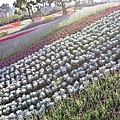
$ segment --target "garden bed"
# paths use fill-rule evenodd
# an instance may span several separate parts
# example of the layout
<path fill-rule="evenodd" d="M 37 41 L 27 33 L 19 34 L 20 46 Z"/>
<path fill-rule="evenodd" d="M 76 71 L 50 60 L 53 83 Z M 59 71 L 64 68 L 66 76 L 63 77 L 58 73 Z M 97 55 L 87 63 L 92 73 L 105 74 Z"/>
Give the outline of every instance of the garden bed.
<path fill-rule="evenodd" d="M 41 50 L 37 45 L 27 53 L 31 54 L 16 62 L 15 59 L 13 59 L 15 63 L 9 65 L 0 70 L 0 97 L 0 106 L 1 104 L 0 113 L 1 119 L 12 119 L 17 118 L 30 119 L 30 117 L 42 115 L 43 112 L 50 108 L 54 106 L 58 101 L 67 99 L 71 94 L 75 94 L 82 90 L 86 87 L 95 82 L 99 81 L 98 87 L 89 88 L 82 93 L 87 95 L 83 96 L 82 100 L 86 106 L 83 106 L 81 111 L 86 111 L 84 108 L 88 107 L 88 102 L 92 97 L 93 101 L 93 110 L 95 107 L 95 102 L 98 108 L 94 110 L 95 116 L 92 113 L 90 108 L 87 114 L 92 116 L 96 118 L 98 117 L 103 118 L 105 114 L 109 111 L 110 106 L 115 107 L 115 111 L 119 105 L 119 77 L 114 83 L 111 79 L 110 85 L 108 80 L 102 87 L 101 81 L 105 79 L 105 77 L 111 77 L 114 73 L 119 74 L 120 70 L 120 23 L 120 12 L 119 7 L 115 7 L 107 10 L 103 12 L 86 19 L 82 21 L 83 29 L 79 25 L 79 31 L 77 31 L 79 23 L 74 24 L 74 28 L 72 29 L 70 35 L 64 36 L 58 40 L 56 38 L 55 41 L 52 38 L 50 43 L 49 39 L 43 42 L 42 46 Z M 110 94 L 111 94 L 108 99 L 105 95 L 102 99 L 111 104 L 104 103 L 96 103 L 96 99 L 99 100 L 98 91 L 94 91 L 95 97 L 94 99 L 93 92 L 90 92 L 91 97 L 89 99 L 88 96 L 88 91 L 92 89 L 104 90 Z M 79 117 L 87 119 L 88 115 L 84 112 Z M 114 84 L 118 89 L 113 89 L 115 94 L 112 94 L 111 89 L 113 87 Z M 24 54 L 19 54 L 19 55 L 14 58 L 19 58 Z M 108 118 L 110 118 L 112 113 L 108 114 Z M 72 110 L 71 110 L 67 117 L 69 120 L 69 116 Z M 101 115 L 100 110 L 104 110 Z M 107 104 L 107 107 L 102 106 L 105 104 Z M 111 88 L 103 88 L 107 86 Z M 75 117 L 76 114 L 76 113 L 72 116 Z M 66 33 L 65 29 L 62 30 Z M 46 43 L 49 42 L 49 45 Z M 92 22 L 92 24 L 89 23 Z"/>

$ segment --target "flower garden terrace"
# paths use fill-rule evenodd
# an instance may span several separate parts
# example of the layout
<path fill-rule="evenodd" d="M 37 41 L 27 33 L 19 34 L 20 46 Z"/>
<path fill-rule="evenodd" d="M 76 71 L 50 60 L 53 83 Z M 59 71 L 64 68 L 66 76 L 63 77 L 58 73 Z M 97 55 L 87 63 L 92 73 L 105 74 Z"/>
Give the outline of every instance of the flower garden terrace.
<path fill-rule="evenodd" d="M 12 119 L 29 118 L 33 113 L 37 115 L 41 115 L 43 111 L 52 106 L 58 101 L 62 99 L 66 99 L 70 94 L 74 94 L 83 89 L 90 83 L 103 79 L 111 74 L 120 71 L 120 11 L 117 6 L 117 10 L 113 11 L 110 13 L 105 16 L 103 14 L 101 19 L 94 22 L 88 26 L 83 28 L 81 31 L 71 34 L 64 38 L 60 38 L 59 40 L 54 42 L 49 45 L 45 45 L 43 48 L 19 61 L 9 65 L 9 66 L 5 67 L 0 70 L 0 94 L 1 98 L 0 104 L 1 106 L 0 111 L 0 115 L 1 119 Z M 111 11 L 111 9 L 107 12 Z"/>

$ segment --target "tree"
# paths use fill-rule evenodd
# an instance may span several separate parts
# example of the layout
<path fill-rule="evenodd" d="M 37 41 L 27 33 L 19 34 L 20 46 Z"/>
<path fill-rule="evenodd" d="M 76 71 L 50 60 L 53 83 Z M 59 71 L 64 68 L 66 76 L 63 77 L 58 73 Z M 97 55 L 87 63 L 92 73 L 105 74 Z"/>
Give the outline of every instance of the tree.
<path fill-rule="evenodd" d="M 20 11 L 19 10 L 15 10 L 14 13 L 16 15 L 21 15 Z"/>
<path fill-rule="evenodd" d="M 25 0 L 17 0 L 12 4 L 17 8 L 18 8 L 22 11 L 28 11 L 28 13 L 32 21 L 33 21 L 34 16 L 33 15 L 33 7 L 36 3 L 34 1 L 30 0 L 31 1 Z"/>
<path fill-rule="evenodd" d="M 41 5 L 44 9 L 47 5 L 51 6 L 51 3 L 55 1 L 56 0 L 36 0 L 36 2 L 37 6 L 36 6 L 38 13 L 40 11 L 42 14 L 42 11 L 40 7 Z"/>
<path fill-rule="evenodd" d="M 37 10 L 38 16 L 42 16 L 42 10 L 41 10 L 39 5 L 36 6 Z"/>
<path fill-rule="evenodd" d="M 94 4 L 94 0 L 85 0 L 85 3 L 88 5 L 93 5 Z"/>
<path fill-rule="evenodd" d="M 67 14 L 66 4 L 72 1 L 73 0 L 54 0 L 55 5 L 60 6 L 62 7 L 63 15 Z"/>
<path fill-rule="evenodd" d="M 34 15 L 33 8 L 36 4 L 37 3 L 31 0 L 28 2 L 26 2 L 26 7 L 30 9 L 28 10 L 31 10 L 32 15 L 31 18 L 33 22 L 34 20 Z M 30 12 L 29 13 L 30 15 Z"/>
<path fill-rule="evenodd" d="M 54 0 L 47 0 L 50 7 L 52 5 L 50 4 L 54 2 Z"/>
<path fill-rule="evenodd" d="M 14 14 L 17 15 L 18 13 L 17 9 L 16 11 L 15 9 Z"/>
<path fill-rule="evenodd" d="M 94 4 L 94 0 L 89 0 L 89 4 L 92 5 Z"/>
<path fill-rule="evenodd" d="M 44 8 L 47 4 L 50 6 L 51 6 L 51 2 L 52 3 L 57 0 L 36 0 L 36 4 L 37 2 L 39 5 L 39 3 L 43 5 Z"/>
<path fill-rule="evenodd" d="M 77 5 L 81 4 L 80 3 L 80 0 L 72 0 L 75 2 L 74 7 L 74 13 L 76 10 Z"/>
<path fill-rule="evenodd" d="M 44 5 L 42 6 L 45 7 L 47 3 L 47 0 L 36 0 L 36 3 Z"/>

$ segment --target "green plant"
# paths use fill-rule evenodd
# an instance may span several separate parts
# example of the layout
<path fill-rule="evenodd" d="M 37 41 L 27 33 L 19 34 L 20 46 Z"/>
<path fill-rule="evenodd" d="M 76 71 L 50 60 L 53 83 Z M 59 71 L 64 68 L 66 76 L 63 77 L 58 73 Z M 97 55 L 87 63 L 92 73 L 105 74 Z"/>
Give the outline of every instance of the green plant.
<path fill-rule="evenodd" d="M 20 18 L 24 15 L 15 15 L 7 17 L 1 19 L 0 22 L 8 22 L 18 18 Z"/>
<path fill-rule="evenodd" d="M 79 94 L 71 95 L 70 98 L 67 99 L 56 104 L 55 108 L 47 113 L 43 116 L 44 120 L 56 120 L 54 119 L 61 120 L 100 120 L 110 120 L 110 119 L 114 120 L 118 120 L 118 116 L 116 114 L 117 111 L 119 106 L 120 106 L 120 90 L 119 86 L 120 82 L 120 73 L 117 74 L 111 77 L 106 78 L 104 81 L 99 81 L 95 83 L 92 84 L 94 85 L 91 85 L 83 90 L 84 91 L 79 92 Z"/>
<path fill-rule="evenodd" d="M 0 33 L 0 38 L 6 35 L 7 35 L 8 32 L 4 32 Z"/>

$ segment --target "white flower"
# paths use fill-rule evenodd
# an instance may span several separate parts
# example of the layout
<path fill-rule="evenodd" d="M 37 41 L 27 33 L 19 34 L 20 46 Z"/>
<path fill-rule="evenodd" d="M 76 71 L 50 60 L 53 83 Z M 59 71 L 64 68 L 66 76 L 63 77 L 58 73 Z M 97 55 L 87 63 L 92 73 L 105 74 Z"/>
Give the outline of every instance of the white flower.
<path fill-rule="evenodd" d="M 27 90 L 31 90 L 32 89 L 32 85 L 31 84 L 27 84 L 27 86 L 26 84 Z"/>
<path fill-rule="evenodd" d="M 75 81 L 74 86 L 76 89 L 79 85 L 79 82 L 77 81 Z"/>
<path fill-rule="evenodd" d="M 45 97 L 45 93 L 43 91 L 39 94 L 41 95 L 39 96 L 41 99 Z"/>
<path fill-rule="evenodd" d="M 61 100 L 61 96 L 59 95 L 55 97 L 54 100 L 55 103 Z"/>
<path fill-rule="evenodd" d="M 0 117 L 2 115 L 2 111 L 0 109 Z"/>
<path fill-rule="evenodd" d="M 28 108 L 31 110 L 34 110 L 34 105 L 32 105 Z"/>
<path fill-rule="evenodd" d="M 65 94 L 66 91 L 64 90 L 66 89 L 60 88 L 60 92 L 62 95 Z"/>
<path fill-rule="evenodd" d="M 49 107 L 53 108 L 55 104 L 54 102 L 50 102 L 48 105 Z"/>
<path fill-rule="evenodd" d="M 10 119 L 14 119 L 15 118 L 15 114 L 13 113 L 12 112 L 9 116 Z"/>
<path fill-rule="evenodd" d="M 39 84 L 35 81 L 33 81 L 33 85 L 36 89 L 38 85 Z"/>
<path fill-rule="evenodd" d="M 45 109 L 46 108 L 44 104 L 43 104 L 40 109 L 39 112 L 42 113 Z"/>
<path fill-rule="evenodd" d="M 84 89 L 84 87 L 82 83 L 79 88 L 80 91 Z"/>
<path fill-rule="evenodd" d="M 67 84 L 66 82 L 62 82 L 61 85 L 64 89 L 65 88 Z"/>

